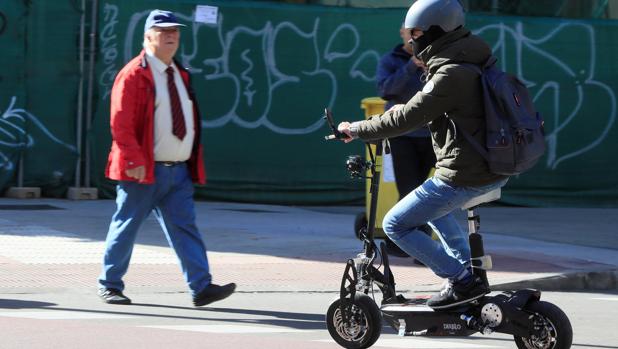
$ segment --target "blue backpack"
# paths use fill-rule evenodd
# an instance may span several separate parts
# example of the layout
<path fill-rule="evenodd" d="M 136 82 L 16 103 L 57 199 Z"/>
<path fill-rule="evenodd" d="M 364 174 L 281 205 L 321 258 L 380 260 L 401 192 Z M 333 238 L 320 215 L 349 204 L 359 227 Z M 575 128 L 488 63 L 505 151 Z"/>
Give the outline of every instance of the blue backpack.
<path fill-rule="evenodd" d="M 463 135 L 486 160 L 492 173 L 503 175 L 517 175 L 526 171 L 533 167 L 543 155 L 546 149 L 544 136 L 543 121 L 540 115 L 535 109 L 527 87 L 516 77 L 501 70 L 495 64 L 498 58 L 491 56 L 482 68 L 474 64 L 466 63 L 462 64 L 481 75 L 486 126 L 486 145 L 481 145 L 468 133 L 460 127 L 457 127 Z"/>

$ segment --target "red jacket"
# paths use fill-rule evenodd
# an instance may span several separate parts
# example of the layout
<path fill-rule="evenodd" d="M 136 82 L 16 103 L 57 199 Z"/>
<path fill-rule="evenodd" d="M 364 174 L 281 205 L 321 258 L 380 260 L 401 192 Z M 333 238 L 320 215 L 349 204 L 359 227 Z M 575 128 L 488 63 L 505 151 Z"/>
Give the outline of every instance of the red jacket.
<path fill-rule="evenodd" d="M 112 143 L 105 174 L 111 180 L 135 181 L 135 179 L 127 176 L 125 170 L 135 168 L 139 166 L 145 166 L 146 174 L 143 183 L 148 184 L 154 183 L 154 121 L 155 85 L 152 73 L 147 64 L 144 50 L 140 55 L 131 60 L 117 75 L 111 93 L 111 100 L 110 119 L 112 138 Z M 200 141 L 201 121 L 194 92 L 191 87 L 189 73 L 176 62 L 193 106 L 195 137 L 191 156 L 187 162 L 193 183 L 204 184 L 206 179 L 202 147 Z"/>

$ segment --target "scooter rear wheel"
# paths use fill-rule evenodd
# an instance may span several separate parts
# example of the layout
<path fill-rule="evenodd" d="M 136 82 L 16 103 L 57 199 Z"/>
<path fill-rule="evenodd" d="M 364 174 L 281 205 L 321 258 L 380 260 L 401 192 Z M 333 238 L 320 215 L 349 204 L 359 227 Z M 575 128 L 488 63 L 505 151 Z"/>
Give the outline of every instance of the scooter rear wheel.
<path fill-rule="evenodd" d="M 535 313 L 535 325 L 542 328 L 542 335 L 538 336 L 534 336 L 530 338 L 514 337 L 516 345 L 520 349 L 570 349 L 572 342 L 572 326 L 567 316 L 562 310 L 552 303 L 541 301 L 536 301 L 525 306 L 525 310 Z"/>
<path fill-rule="evenodd" d="M 348 349 L 363 349 L 372 346 L 380 336 L 382 324 L 382 314 L 372 298 L 362 293 L 356 293 L 353 300 L 345 300 L 342 308 L 340 298 L 332 302 L 328 309 L 326 317 L 327 327 L 332 338 L 341 346 Z M 346 312 L 348 321 L 344 321 L 342 311 Z"/>

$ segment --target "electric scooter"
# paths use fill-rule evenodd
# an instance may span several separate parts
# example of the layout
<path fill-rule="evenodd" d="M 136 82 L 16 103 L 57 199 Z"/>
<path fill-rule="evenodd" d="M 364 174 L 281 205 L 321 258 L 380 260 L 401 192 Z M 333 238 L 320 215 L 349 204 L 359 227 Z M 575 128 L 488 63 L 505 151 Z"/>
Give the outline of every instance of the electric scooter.
<path fill-rule="evenodd" d="M 394 277 L 391 271 L 384 243 L 378 248 L 374 240 L 374 230 L 381 169 L 385 141 L 376 141 L 374 155 L 371 144 L 367 143 L 371 160 L 366 160 L 359 155 L 347 157 L 346 166 L 353 178 L 365 178 L 366 174 L 370 174 L 370 206 L 367 226 L 361 232 L 363 251 L 347 261 L 341 284 L 339 297 L 330 304 L 326 314 L 327 328 L 332 338 L 344 348 L 353 349 L 369 348 L 379 339 L 383 321 L 397 331 L 400 336 L 468 336 L 478 332 L 487 335 L 495 332 L 512 334 L 518 349 L 569 349 L 572 343 L 572 329 L 569 319 L 561 309 L 552 303 L 541 301 L 541 291 L 532 289 L 515 290 L 493 295 L 487 295 L 459 306 L 442 310 L 434 310 L 426 305 L 427 298 L 408 299 L 396 294 Z M 499 199 L 501 194 L 499 189 L 470 200 L 461 208 L 467 210 L 471 262 L 474 274 L 478 276 L 488 285 L 486 271 L 492 268 L 491 256 L 485 255 L 480 230 L 480 216 L 474 212 L 479 205 Z M 330 111 L 326 108 L 324 116 L 332 132 L 326 139 L 342 139 L 346 136 L 337 130 Z M 369 294 L 375 284 L 382 293 L 382 300 L 379 306 Z M 382 270 L 374 265 L 380 257 Z"/>

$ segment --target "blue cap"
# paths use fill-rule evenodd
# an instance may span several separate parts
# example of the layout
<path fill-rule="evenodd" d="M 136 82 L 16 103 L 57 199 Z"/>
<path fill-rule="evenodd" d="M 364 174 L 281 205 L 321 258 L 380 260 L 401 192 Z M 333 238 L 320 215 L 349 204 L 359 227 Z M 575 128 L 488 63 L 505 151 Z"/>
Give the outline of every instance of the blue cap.
<path fill-rule="evenodd" d="M 172 12 L 168 11 L 160 10 L 156 9 L 156 10 L 151 11 L 145 22 L 144 33 L 148 30 L 153 27 L 165 27 L 186 26 L 179 23 L 178 19 Z"/>

